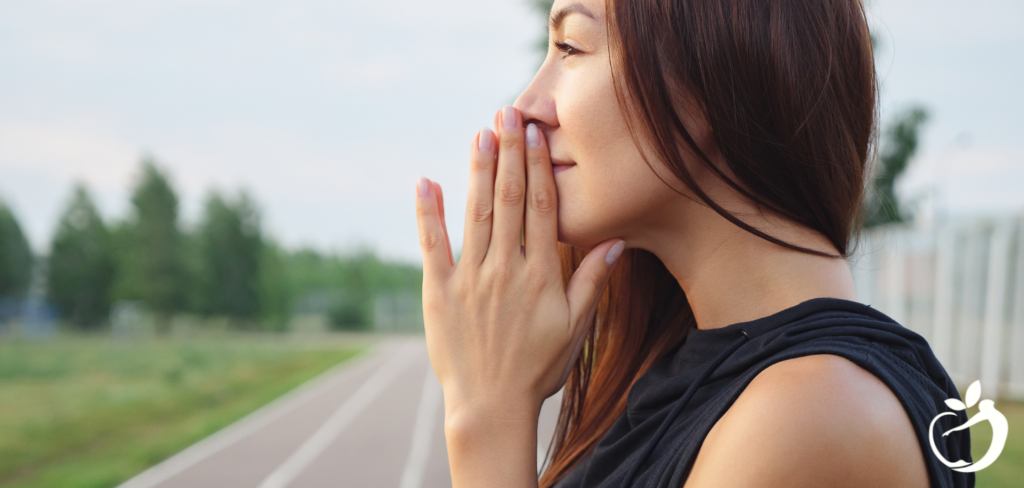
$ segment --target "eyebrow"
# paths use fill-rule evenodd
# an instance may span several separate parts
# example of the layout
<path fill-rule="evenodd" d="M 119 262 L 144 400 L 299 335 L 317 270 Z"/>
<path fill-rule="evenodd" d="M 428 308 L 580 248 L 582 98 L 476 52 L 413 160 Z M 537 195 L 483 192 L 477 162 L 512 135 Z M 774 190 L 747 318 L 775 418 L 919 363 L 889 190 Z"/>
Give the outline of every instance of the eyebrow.
<path fill-rule="evenodd" d="M 576 13 L 583 15 L 596 20 L 595 15 L 582 5 L 578 3 L 574 3 L 561 9 L 554 13 L 550 18 L 549 23 L 550 29 L 555 30 L 559 29 L 563 21 L 568 15 Z"/>

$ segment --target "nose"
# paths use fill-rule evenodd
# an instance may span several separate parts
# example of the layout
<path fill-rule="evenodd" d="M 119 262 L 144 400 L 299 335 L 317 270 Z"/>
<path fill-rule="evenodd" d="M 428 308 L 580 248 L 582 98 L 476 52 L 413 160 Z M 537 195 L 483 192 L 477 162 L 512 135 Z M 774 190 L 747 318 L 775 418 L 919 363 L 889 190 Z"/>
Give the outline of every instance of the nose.
<path fill-rule="evenodd" d="M 543 129 L 559 127 L 553 87 L 553 79 L 549 63 L 545 61 L 529 85 L 516 99 L 513 106 L 521 112 L 524 125 L 533 122 Z"/>

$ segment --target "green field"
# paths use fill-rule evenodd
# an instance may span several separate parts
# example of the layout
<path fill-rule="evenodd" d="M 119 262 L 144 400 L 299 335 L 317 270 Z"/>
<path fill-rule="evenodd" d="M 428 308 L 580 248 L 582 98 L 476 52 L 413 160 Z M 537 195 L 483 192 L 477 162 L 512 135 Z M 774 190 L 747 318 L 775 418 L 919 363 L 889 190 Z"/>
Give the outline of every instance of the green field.
<path fill-rule="evenodd" d="M 1024 487 L 1024 403 L 1016 403 L 996 400 L 996 408 L 1006 416 L 1009 427 L 1009 433 L 1006 445 L 1000 457 L 989 467 L 977 473 L 977 488 L 1015 488 Z M 992 432 L 990 424 L 983 422 L 971 428 L 972 458 L 977 461 L 984 455 L 990 444 Z M 976 407 L 968 410 L 968 415 L 974 415 L 977 411 Z"/>
<path fill-rule="evenodd" d="M 227 425 L 362 350 L 368 342 L 340 337 L 295 340 L 284 336 L 232 335 L 214 338 L 183 340 L 164 339 L 121 341 L 97 337 L 64 338 L 39 342 L 0 340 L 0 485 L 7 487 L 112 487 Z"/>

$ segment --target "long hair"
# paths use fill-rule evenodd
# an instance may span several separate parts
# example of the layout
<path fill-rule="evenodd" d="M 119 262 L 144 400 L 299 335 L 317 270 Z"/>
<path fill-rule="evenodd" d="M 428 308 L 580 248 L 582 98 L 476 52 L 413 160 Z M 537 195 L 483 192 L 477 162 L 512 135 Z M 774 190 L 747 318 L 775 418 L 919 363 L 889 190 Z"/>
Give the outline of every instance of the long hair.
<path fill-rule="evenodd" d="M 877 91 L 871 40 L 861 0 L 606 0 L 612 71 L 627 127 L 637 147 L 651 148 L 643 159 L 660 161 L 702 203 L 741 228 L 768 241 L 801 252 L 839 258 L 848 256 L 857 227 L 869 161 L 876 143 Z M 624 253 L 601 300 L 583 350 L 564 387 L 562 405 L 540 486 L 549 488 L 587 455 L 626 408 L 626 395 L 635 380 L 676 345 L 696 323 L 683 289 L 655 255 L 633 248 Z M 751 226 L 713 201 L 697 184 L 683 157 L 692 165 L 701 165 L 762 209 L 825 235 L 838 252 L 836 256 L 790 244 Z M 681 90 L 696 102 L 693 110 L 707 121 L 724 167 L 715 166 L 684 126 L 678 110 Z M 585 251 L 560 243 L 563 278 L 567 281 L 582 261 Z"/>

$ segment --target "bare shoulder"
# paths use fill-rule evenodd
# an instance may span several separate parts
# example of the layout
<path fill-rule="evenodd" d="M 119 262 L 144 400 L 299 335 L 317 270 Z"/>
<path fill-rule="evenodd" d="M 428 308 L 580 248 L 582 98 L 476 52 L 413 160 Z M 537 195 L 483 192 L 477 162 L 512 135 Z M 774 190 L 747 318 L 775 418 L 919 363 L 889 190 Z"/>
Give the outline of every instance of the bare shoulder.
<path fill-rule="evenodd" d="M 885 487 L 928 487 L 928 477 L 922 451 L 908 416 L 897 398 L 881 380 L 847 359 L 832 355 L 812 355 L 779 362 L 767 368 L 755 377 L 705 439 L 685 486 L 691 488 L 722 486 L 766 487 L 780 486 Z"/>

